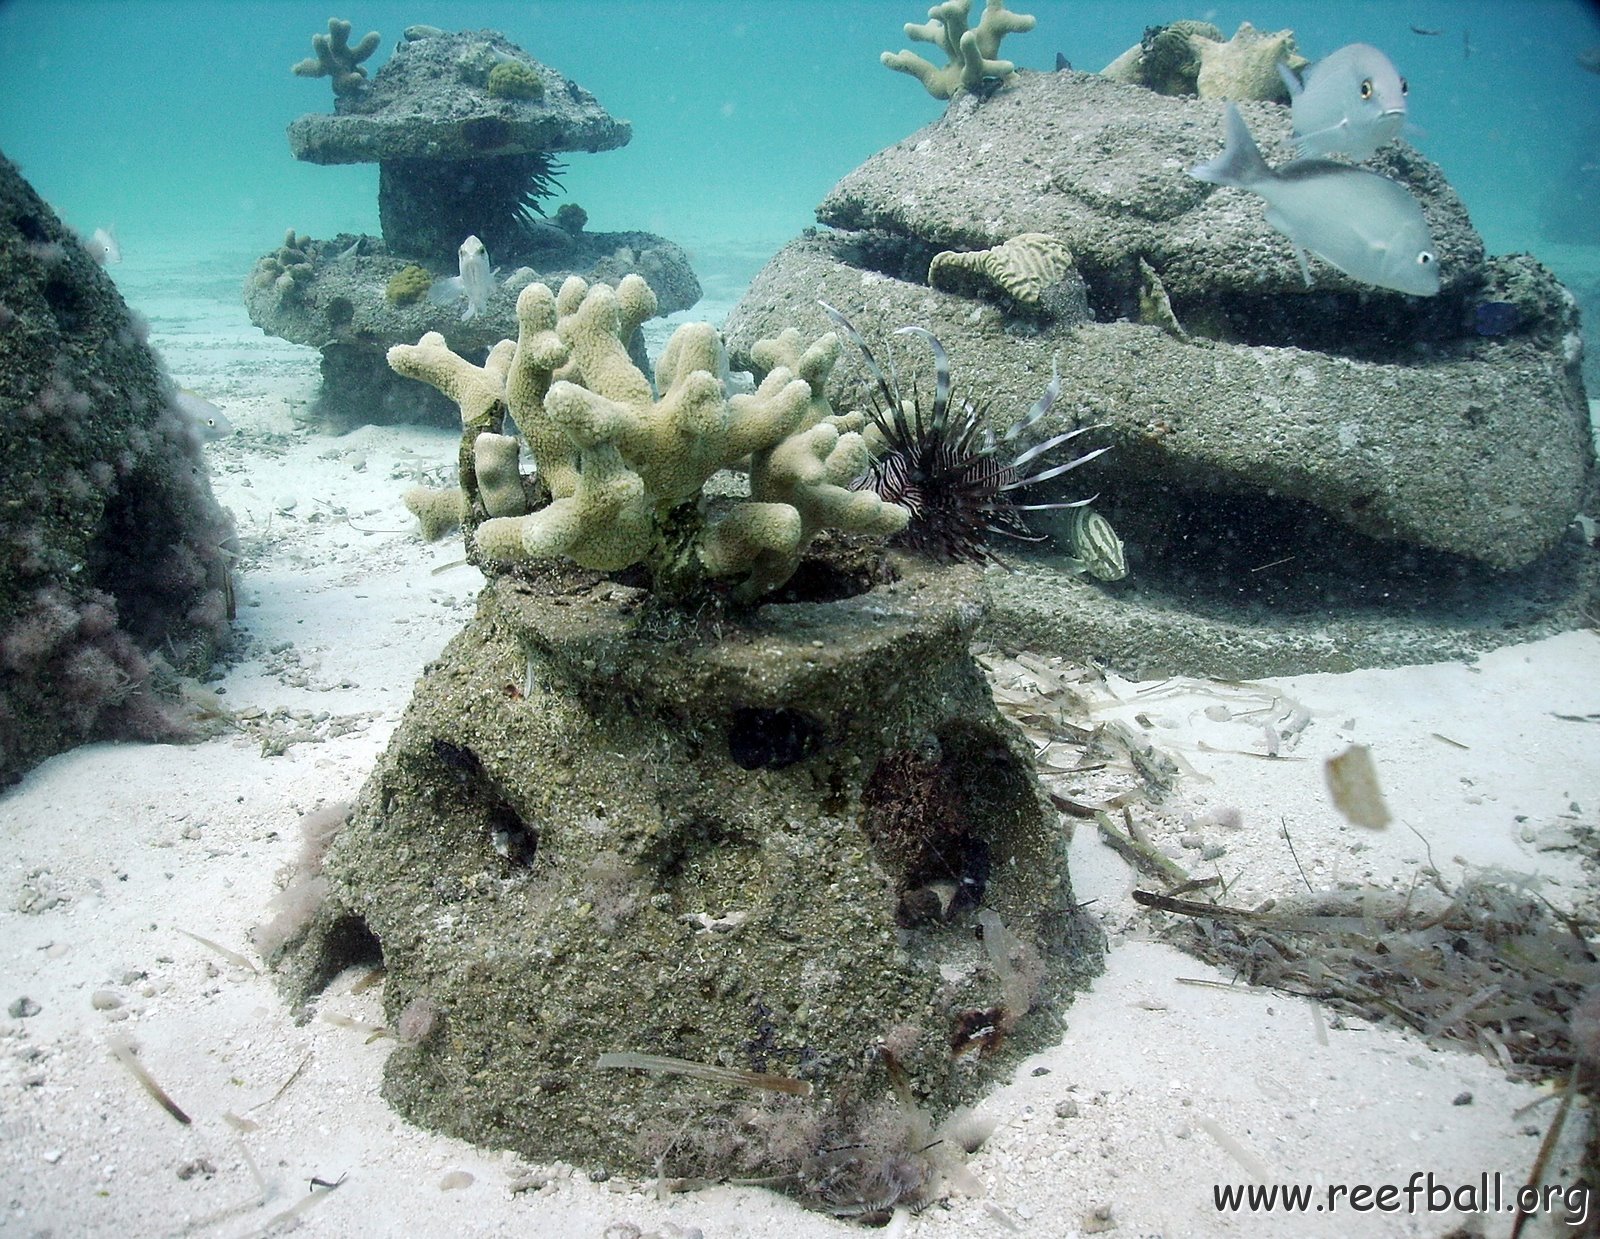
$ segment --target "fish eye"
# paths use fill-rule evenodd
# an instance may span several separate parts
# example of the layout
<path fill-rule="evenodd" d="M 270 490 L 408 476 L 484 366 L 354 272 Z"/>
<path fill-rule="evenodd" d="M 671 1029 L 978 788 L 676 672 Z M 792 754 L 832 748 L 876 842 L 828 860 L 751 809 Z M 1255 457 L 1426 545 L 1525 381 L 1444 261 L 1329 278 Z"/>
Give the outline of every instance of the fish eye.
<path fill-rule="evenodd" d="M 1361 100 L 1367 100 L 1371 98 L 1373 94 L 1373 83 L 1371 79 L 1364 79 L 1360 84 L 1359 91 Z"/>
<path fill-rule="evenodd" d="M 1426 267 L 1431 265 L 1435 262 L 1435 258 L 1434 254 L 1428 251 L 1422 251 L 1418 255 L 1416 260 L 1419 266 Z"/>
<path fill-rule="evenodd" d="M 1408 81 L 1402 77 L 1400 80 L 1401 93 L 1403 97 L 1408 95 L 1409 89 Z"/>

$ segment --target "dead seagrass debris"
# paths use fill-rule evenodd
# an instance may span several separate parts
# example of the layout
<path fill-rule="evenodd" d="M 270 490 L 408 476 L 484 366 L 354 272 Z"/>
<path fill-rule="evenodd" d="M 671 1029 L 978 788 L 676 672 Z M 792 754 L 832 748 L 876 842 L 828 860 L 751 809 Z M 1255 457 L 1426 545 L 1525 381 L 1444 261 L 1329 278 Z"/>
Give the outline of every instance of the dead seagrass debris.
<path fill-rule="evenodd" d="M 1140 905 L 1183 918 L 1166 926 L 1165 936 L 1199 958 L 1232 971 L 1239 981 L 1303 996 L 1371 1021 L 1398 1024 L 1426 1037 L 1474 1047 L 1519 1079 L 1541 1079 L 1570 1069 L 1582 1056 L 1580 1004 L 1600 983 L 1600 964 L 1589 944 L 1600 926 L 1591 913 L 1560 913 L 1532 890 L 1470 877 L 1452 891 L 1439 881 L 1403 891 L 1370 887 L 1289 898 L 1256 910 L 1137 891 L 1133 896 Z"/>
<path fill-rule="evenodd" d="M 113 1055 L 134 1077 L 151 1097 L 174 1118 L 183 1125 L 191 1125 L 192 1119 L 154 1079 L 136 1056 L 134 1043 L 129 1038 L 122 1036 L 113 1036 L 108 1044 Z"/>
<path fill-rule="evenodd" d="M 782 1075 L 731 1068 L 662 1055 L 629 1051 L 601 1053 L 594 1064 L 596 1069 L 634 1069 L 680 1075 L 734 1087 L 747 1087 L 787 1093 L 806 1098 L 812 1093 L 812 1085 L 806 1081 Z"/>
<path fill-rule="evenodd" d="M 1139 320 L 1142 324 L 1158 327 L 1175 339 L 1187 342 L 1190 336 L 1179 322 L 1172 307 L 1168 293 L 1158 273 L 1144 258 L 1140 257 L 1138 263 L 1140 275 L 1139 300 Z"/>

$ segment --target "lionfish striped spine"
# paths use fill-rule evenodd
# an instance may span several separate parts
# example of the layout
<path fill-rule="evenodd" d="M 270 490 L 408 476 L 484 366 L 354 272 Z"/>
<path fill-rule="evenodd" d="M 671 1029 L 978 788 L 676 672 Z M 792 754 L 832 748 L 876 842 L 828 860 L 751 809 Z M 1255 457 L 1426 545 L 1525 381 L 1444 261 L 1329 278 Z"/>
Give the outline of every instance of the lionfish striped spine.
<path fill-rule="evenodd" d="M 1046 503 L 1020 503 L 1020 492 L 1085 465 L 1109 449 L 1104 446 L 1058 464 L 1047 464 L 1050 454 L 1097 426 L 1081 426 L 1010 454 L 1025 434 L 1047 414 L 1062 389 L 1059 371 L 1029 410 L 997 437 L 988 426 L 987 404 L 965 397 L 954 401 L 948 353 L 931 331 L 910 325 L 895 332 L 925 339 L 934 357 L 934 387 L 931 406 L 925 410 L 915 385 L 905 392 L 892 365 L 887 374 L 850 320 L 826 302 L 818 303 L 860 353 L 876 388 L 868 414 L 884 442 L 869 470 L 855 485 L 909 509 L 912 520 L 895 541 L 936 558 L 979 561 L 996 559 L 989 542 L 996 535 L 1022 541 L 1044 541 L 1028 527 L 1023 512 L 1085 507 L 1096 498 Z"/>

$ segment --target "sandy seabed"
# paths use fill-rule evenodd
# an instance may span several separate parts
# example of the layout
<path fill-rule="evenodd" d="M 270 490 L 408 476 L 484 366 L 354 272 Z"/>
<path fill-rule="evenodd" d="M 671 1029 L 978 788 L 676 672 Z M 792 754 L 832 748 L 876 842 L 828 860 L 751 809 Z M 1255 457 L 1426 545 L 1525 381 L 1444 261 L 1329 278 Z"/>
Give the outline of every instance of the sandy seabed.
<path fill-rule="evenodd" d="M 177 380 L 225 406 L 237 433 L 208 448 L 215 488 L 238 522 L 242 551 L 236 657 L 214 689 L 234 722 L 219 736 L 189 747 L 92 744 L 50 760 L 0 796 L 0 1001 L 14 1013 L 0 1023 L 0 1235 L 313 1235 L 812 1236 L 862 1232 L 761 1190 L 725 1186 L 666 1196 L 653 1183 L 478 1149 L 407 1125 L 380 1098 L 381 1067 L 393 1043 L 349 1023 L 382 1023 L 382 990 L 347 974 L 296 1024 L 249 943 L 297 848 L 299 815 L 356 794 L 399 720 L 419 671 L 471 617 L 480 580 L 453 543 L 422 545 L 398 497 L 414 479 L 443 479 L 456 451 L 451 431 L 371 426 L 337 437 L 305 429 L 297 416 L 316 391 L 316 353 L 257 333 L 224 280 L 196 295 L 189 268 L 177 260 L 124 280 Z M 1405 1184 L 1418 1172 L 1443 1185 L 1522 1184 L 1556 1108 L 1485 1057 L 1352 1017 L 1328 1020 L 1304 998 L 1246 987 L 1161 941 L 1131 895 L 1138 875 L 1080 822 L 1072 840 L 1072 881 L 1111 941 L 1104 975 L 1065 1012 L 1065 1035 L 979 1105 L 996 1128 L 967 1165 L 978 1188 L 890 1224 L 901 1235 L 1445 1236 L 1463 1213 L 1318 1211 L 1330 1186 Z M 1185 768 L 1163 813 L 1216 868 L 1239 906 L 1349 880 L 1404 888 L 1430 862 L 1451 885 L 1472 873 L 1535 874 L 1554 905 L 1572 905 L 1588 881 L 1572 837 L 1594 823 L 1599 791 L 1600 636 L 1590 629 L 1499 651 L 1471 662 L 1233 684 L 1105 680 L 1098 717 L 1137 725 Z M 1378 833 L 1348 825 L 1327 802 L 1322 762 L 1354 741 L 1371 747 L 1396 822 Z M 1315 1184 L 1311 1213 L 1218 1211 L 1214 1184 Z M 1293 704 L 1305 716 L 1273 736 L 1252 709 L 1215 709 L 1243 695 Z M 123 1042 L 191 1120 L 184 1126 L 159 1107 L 112 1051 Z M 1544 1181 L 1571 1182 L 1579 1123 L 1573 1123 Z M 1479 1219 L 1484 1235 L 1508 1234 L 1510 1213 Z M 1547 1217 L 1525 1234 L 1571 1233 Z M 721 317 L 720 301 L 692 316 Z"/>

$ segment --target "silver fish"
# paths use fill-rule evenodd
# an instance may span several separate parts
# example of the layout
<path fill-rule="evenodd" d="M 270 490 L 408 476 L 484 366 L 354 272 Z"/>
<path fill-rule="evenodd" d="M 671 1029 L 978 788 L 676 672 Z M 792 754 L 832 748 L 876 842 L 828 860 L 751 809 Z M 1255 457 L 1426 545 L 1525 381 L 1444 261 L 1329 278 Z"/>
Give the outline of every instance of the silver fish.
<path fill-rule="evenodd" d="M 113 227 L 96 228 L 90 237 L 84 244 L 94 261 L 101 265 L 120 263 L 122 259 L 122 252 Z"/>
<path fill-rule="evenodd" d="M 178 388 L 171 401 L 174 408 L 191 422 L 203 442 L 214 442 L 227 437 L 233 433 L 234 427 L 221 408 L 198 394 L 185 388 Z"/>
<path fill-rule="evenodd" d="M 482 242 L 474 235 L 469 235 L 458 250 L 459 276 L 447 277 L 434 281 L 429 291 L 429 300 L 436 303 L 448 302 L 464 295 L 468 301 L 461 318 L 465 321 L 472 319 L 485 309 L 495 286 L 488 256 Z"/>
<path fill-rule="evenodd" d="M 1280 60 L 1277 67 L 1290 94 L 1296 152 L 1300 157 L 1340 154 L 1358 161 L 1368 159 L 1381 146 L 1399 136 L 1405 124 L 1408 86 L 1385 54 L 1373 46 L 1358 43 L 1345 46 L 1305 69 L 1303 79 Z"/>
<path fill-rule="evenodd" d="M 1417 201 L 1404 186 L 1379 174 L 1326 159 L 1297 159 L 1274 170 L 1267 165 L 1235 105 L 1226 108 L 1226 146 L 1221 155 L 1190 170 L 1190 175 L 1205 182 L 1250 190 L 1267 201 L 1266 221 L 1291 241 L 1307 286 L 1312 282 L 1305 251 L 1309 251 L 1352 278 L 1370 285 L 1428 297 L 1439 292 L 1440 278 L 1431 235 Z"/>

